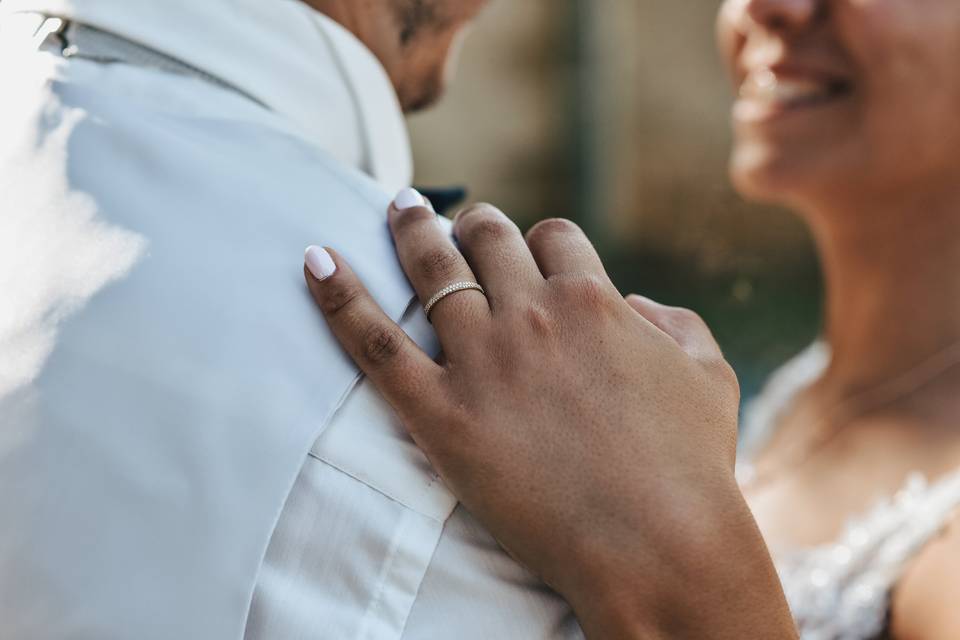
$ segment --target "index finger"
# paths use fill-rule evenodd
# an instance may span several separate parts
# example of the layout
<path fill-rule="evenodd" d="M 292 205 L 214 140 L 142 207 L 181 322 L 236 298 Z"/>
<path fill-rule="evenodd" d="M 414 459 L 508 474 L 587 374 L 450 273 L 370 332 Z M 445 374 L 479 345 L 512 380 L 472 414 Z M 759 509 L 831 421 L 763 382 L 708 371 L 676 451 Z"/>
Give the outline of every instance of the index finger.
<path fill-rule="evenodd" d="M 410 417 L 423 410 L 430 399 L 443 397 L 437 390 L 442 383 L 442 368 L 420 349 L 406 333 L 384 313 L 343 258 L 333 250 L 312 246 L 306 252 L 304 273 L 309 290 L 335 336 L 360 369 L 368 376 L 390 405 L 402 416 Z"/>

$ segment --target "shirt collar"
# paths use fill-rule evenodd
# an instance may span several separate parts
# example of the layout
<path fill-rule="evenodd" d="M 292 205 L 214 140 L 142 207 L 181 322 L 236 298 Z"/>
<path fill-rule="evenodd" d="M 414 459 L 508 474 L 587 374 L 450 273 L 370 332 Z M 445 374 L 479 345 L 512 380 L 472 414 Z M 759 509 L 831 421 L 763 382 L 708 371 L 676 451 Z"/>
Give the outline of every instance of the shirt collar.
<path fill-rule="evenodd" d="M 368 173 L 391 193 L 409 185 L 412 179 L 411 151 L 404 119 L 394 88 L 380 62 L 351 32 L 298 0 L 5 0 L 3 10 L 40 12 L 82 22 L 116 34 L 180 60 L 218 78 L 252 96 L 295 126 L 304 136 L 342 162 Z"/>

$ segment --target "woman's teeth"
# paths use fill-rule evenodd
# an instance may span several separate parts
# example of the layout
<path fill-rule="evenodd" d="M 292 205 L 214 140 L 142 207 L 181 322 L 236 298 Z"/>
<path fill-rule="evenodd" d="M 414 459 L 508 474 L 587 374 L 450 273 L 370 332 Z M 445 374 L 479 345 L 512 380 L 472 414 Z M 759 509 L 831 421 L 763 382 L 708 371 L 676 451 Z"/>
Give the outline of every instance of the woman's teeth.
<path fill-rule="evenodd" d="M 828 98 L 837 93 L 838 85 L 825 82 L 821 82 L 805 79 L 779 77 L 770 70 L 762 70 L 750 73 L 740 89 L 740 97 L 746 99 L 757 101 L 789 105 L 819 101 Z"/>

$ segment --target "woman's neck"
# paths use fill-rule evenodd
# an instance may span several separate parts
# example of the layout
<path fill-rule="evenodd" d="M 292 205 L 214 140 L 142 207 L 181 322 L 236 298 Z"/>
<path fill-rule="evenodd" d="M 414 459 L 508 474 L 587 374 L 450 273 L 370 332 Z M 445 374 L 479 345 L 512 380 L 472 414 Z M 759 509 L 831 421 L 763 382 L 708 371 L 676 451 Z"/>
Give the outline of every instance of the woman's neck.
<path fill-rule="evenodd" d="M 905 372 L 941 350 L 960 342 L 960 190 L 952 187 L 937 195 L 908 196 L 884 199 L 883 203 L 860 202 L 853 206 L 815 212 L 813 228 L 824 267 L 827 290 L 825 336 L 833 350 L 833 361 L 823 381 L 833 395 L 848 395 L 879 385 Z"/>

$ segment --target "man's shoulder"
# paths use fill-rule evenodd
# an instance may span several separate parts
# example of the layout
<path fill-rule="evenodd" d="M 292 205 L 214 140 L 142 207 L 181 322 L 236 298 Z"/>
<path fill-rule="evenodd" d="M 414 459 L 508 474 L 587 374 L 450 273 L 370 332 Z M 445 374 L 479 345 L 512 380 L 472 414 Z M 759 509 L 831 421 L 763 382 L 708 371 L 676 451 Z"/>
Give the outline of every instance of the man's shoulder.
<path fill-rule="evenodd" d="M 359 214 L 367 210 L 382 216 L 389 197 L 380 185 L 360 171 L 341 162 L 270 111 L 242 96 L 198 80 L 125 65 L 98 65 L 81 60 L 67 64 L 38 56 L 28 71 L 10 77 L 17 108 L 9 107 L 0 125 L 6 145 L 0 162 L 22 164 L 42 155 L 46 171 L 32 173 L 34 185 L 43 182 L 52 187 L 51 181 L 68 177 L 78 190 L 107 190 L 122 195 L 123 179 L 117 172 L 142 174 L 138 187 L 143 193 L 175 191 L 198 198 L 229 200 L 231 194 L 241 195 L 254 202 L 283 194 L 288 200 L 307 195 L 315 202 L 326 197 L 349 202 Z"/>
<path fill-rule="evenodd" d="M 54 254 L 58 244 L 85 248 L 84 253 L 101 250 L 98 285 L 84 290 L 94 291 L 113 279 L 152 270 L 176 276 L 193 260 L 196 277 L 214 276 L 216 264 L 234 262 L 241 247 L 252 268 L 290 259 L 293 274 L 299 274 L 298 256 L 308 244 L 325 244 L 341 250 L 391 307 L 405 306 L 412 294 L 395 258 L 385 220 L 390 197 L 375 181 L 272 122 L 256 108 L 239 118 L 237 111 L 251 108 L 245 104 L 218 114 L 208 107 L 197 112 L 164 104 L 152 109 L 135 90 L 130 97 L 96 86 L 87 77 L 74 81 L 55 68 L 47 80 L 29 81 L 18 95 L 18 108 L 0 126 L 5 143 L 0 151 L 0 194 L 7 208 L 0 223 L 25 246 L 48 247 L 52 262 L 64 262 Z M 11 253 L 1 260 L 0 271 L 9 274 L 28 272 L 42 255 Z M 299 287 L 287 297 L 302 294 Z"/>
<path fill-rule="evenodd" d="M 91 82 L 84 72 L 117 80 L 99 65 L 95 68 L 67 73 L 54 67 L 46 80 L 27 82 L 13 118 L 0 123 L 5 143 L 0 151 L 0 194 L 6 207 L 0 226 L 23 245 L 41 248 L 28 253 L 8 252 L 0 261 L 0 274 L 32 273 L 52 287 L 68 273 L 83 273 L 87 281 L 77 288 L 92 297 L 110 283 L 141 282 L 141 288 L 118 287 L 129 300 L 153 305 L 139 293 L 145 285 L 181 298 L 187 293 L 183 277 L 189 268 L 200 297 L 205 286 L 208 298 L 223 290 L 222 265 L 233 264 L 232 271 L 260 271 L 247 282 L 263 283 L 262 292 L 248 286 L 247 293 L 259 295 L 259 304 L 302 309 L 302 283 L 289 280 L 300 277 L 302 248 L 313 243 L 336 247 L 350 260 L 394 314 L 402 313 L 413 294 L 395 258 L 385 220 L 390 197 L 374 180 L 340 162 L 292 132 L 271 124 L 270 117 L 247 105 L 226 105 L 224 115 L 211 108 L 174 108 L 168 103 L 152 108 L 134 89 L 129 97 Z M 60 272 L 37 271 L 37 261 L 62 264 Z M 80 249 L 66 256 L 56 247 L 70 246 Z M 138 88 L 135 69 L 133 78 L 120 85 Z M 67 263 L 82 259 L 97 269 Z M 253 116 L 237 115 L 247 108 Z"/>
<path fill-rule="evenodd" d="M 118 638 L 137 633 L 138 616 L 175 610 L 173 627 L 193 626 L 208 636 L 237 635 L 276 519 L 310 449 L 357 380 L 357 371 L 326 329 L 303 284 L 302 249 L 309 244 L 329 244 L 344 253 L 388 313 L 399 319 L 413 295 L 395 259 L 384 215 L 390 197 L 374 183 L 280 129 L 246 118 L 217 117 L 143 105 L 143 96 L 123 98 L 88 83 L 70 89 L 56 76 L 19 95 L 20 106 L 0 126 L 0 287 L 14 320 L 0 325 L 0 421 L 29 436 L 0 442 L 0 508 L 18 521 L 17 529 L 0 533 L 1 590 L 15 582 L 33 585 L 3 609 L 13 628 L 46 629 L 65 620 L 88 620 Z M 127 602 L 131 593 L 152 593 L 149 607 L 91 607 L 90 583 L 96 585 L 96 602 Z M 35 611 L 58 611 L 41 620 Z"/>

